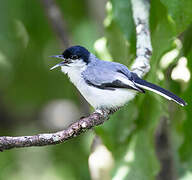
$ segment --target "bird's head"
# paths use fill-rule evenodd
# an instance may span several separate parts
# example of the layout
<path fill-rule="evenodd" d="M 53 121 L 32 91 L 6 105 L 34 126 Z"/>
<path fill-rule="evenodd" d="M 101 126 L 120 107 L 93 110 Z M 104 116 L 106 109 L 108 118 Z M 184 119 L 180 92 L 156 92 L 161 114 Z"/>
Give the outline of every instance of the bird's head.
<path fill-rule="evenodd" d="M 58 55 L 52 56 L 50 57 L 54 57 L 57 58 L 62 59 L 62 63 L 61 61 L 59 64 L 57 64 L 51 68 L 51 70 L 57 67 L 63 66 L 76 67 L 86 65 L 89 63 L 89 59 L 90 53 L 87 49 L 81 46 L 73 46 L 69 48 L 64 51 L 62 55 Z"/>

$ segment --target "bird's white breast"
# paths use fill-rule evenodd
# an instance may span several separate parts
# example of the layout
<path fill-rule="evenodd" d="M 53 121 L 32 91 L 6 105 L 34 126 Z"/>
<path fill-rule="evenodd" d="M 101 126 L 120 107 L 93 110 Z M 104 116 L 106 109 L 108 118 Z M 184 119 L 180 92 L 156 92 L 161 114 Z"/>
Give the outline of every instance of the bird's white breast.
<path fill-rule="evenodd" d="M 133 99 L 136 93 L 132 90 L 123 88 L 117 88 L 114 90 L 112 90 L 100 89 L 93 86 L 88 85 L 84 80 L 81 73 L 86 69 L 84 68 L 80 69 L 75 67 L 64 67 L 66 66 L 62 67 L 62 71 L 66 74 L 67 74 L 71 81 L 77 88 L 84 97 L 95 109 L 106 108 L 115 108 L 123 106 L 126 103 L 132 99 Z"/>

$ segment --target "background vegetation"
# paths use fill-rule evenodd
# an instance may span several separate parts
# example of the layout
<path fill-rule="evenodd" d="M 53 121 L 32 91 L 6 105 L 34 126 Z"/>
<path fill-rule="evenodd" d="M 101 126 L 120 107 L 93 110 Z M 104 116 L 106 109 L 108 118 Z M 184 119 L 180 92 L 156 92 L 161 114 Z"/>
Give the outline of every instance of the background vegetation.
<path fill-rule="evenodd" d="M 0 153 L 0 180 L 21 180 L 25 179 L 52 180 L 61 180 L 90 179 L 98 167 L 105 169 L 103 179 L 113 179 L 117 180 L 126 179 L 136 180 L 171 179 L 180 179 L 185 180 L 192 179 L 192 122 L 191 99 L 192 91 L 190 75 L 192 70 L 191 60 L 192 56 L 192 0 L 156 0 L 151 2 L 150 26 L 153 54 L 151 60 L 151 70 L 145 78 L 149 81 L 160 85 L 180 96 L 188 102 L 188 106 L 183 108 L 152 93 L 148 93 L 137 97 L 125 107 L 116 113 L 102 126 L 79 137 L 73 139 L 61 145 L 39 148 L 16 149 Z M 50 72 L 49 68 L 57 62 L 48 57 L 51 55 L 60 54 L 66 46 L 62 44 L 47 16 L 43 1 L 16 0 L 18 1 L 0 0 L 0 7 L 0 131 L 0 135 L 29 135 L 57 130 L 64 128 L 70 123 L 88 112 L 87 106 L 75 88 L 61 72 L 57 70 Z M 67 38 L 71 41 L 70 45 L 81 44 L 102 59 L 118 61 L 130 67 L 135 57 L 136 44 L 135 27 L 132 17 L 131 4 L 129 0 L 114 0 L 108 1 L 73 0 L 67 1 L 57 0 L 56 2 L 62 13 L 68 31 Z M 95 156 L 98 161 L 89 157 L 95 132 L 101 139 L 106 148 Z M 91 162 L 96 165 L 92 169 L 88 167 L 88 157 L 90 166 Z M 96 152 L 96 148 L 92 145 L 92 151 Z"/>

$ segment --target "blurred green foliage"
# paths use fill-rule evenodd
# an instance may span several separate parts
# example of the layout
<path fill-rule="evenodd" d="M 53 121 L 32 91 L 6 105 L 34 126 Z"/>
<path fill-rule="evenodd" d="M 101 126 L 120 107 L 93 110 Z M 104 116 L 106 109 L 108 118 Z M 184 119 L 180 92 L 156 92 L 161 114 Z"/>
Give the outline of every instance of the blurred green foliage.
<path fill-rule="evenodd" d="M 152 93 L 148 93 L 143 96 L 139 96 L 132 102 L 112 116 L 109 122 L 105 123 L 102 127 L 98 127 L 96 131 L 102 138 L 107 146 L 112 152 L 117 163 L 113 171 L 113 176 L 116 177 L 121 171 L 122 167 L 128 166 L 124 173 L 123 179 L 135 179 L 144 180 L 155 179 L 161 168 L 155 152 L 155 132 L 162 117 L 166 117 L 169 121 L 168 125 L 171 132 L 171 143 L 173 158 L 177 168 L 177 173 L 178 178 L 192 178 L 190 172 L 192 152 L 191 151 L 191 139 L 192 135 L 191 130 L 192 125 L 190 120 L 191 116 L 191 95 L 190 80 L 187 84 L 180 81 L 174 81 L 170 78 L 171 74 L 169 69 L 176 66 L 179 58 L 183 56 L 187 57 L 190 62 L 190 56 L 191 51 L 191 30 L 192 14 L 190 10 L 190 6 L 191 1 L 151 1 L 150 22 L 151 37 L 153 49 L 153 54 L 150 62 L 151 66 L 150 72 L 147 76 L 147 80 L 158 84 L 171 90 L 185 99 L 189 103 L 185 110 L 172 103 L 168 102 L 162 98 Z M 130 17 L 131 15 L 130 1 L 121 1 L 111 0 L 112 10 L 108 8 L 108 15 L 106 18 L 110 20 L 106 27 L 107 46 L 114 60 L 120 59 L 118 57 L 122 57 L 120 62 L 126 64 L 130 65 L 135 56 L 135 37 L 133 37 L 135 33 L 133 21 Z M 165 53 L 176 48 L 175 39 L 179 37 L 182 44 L 179 54 L 165 70 L 161 69 L 160 64 L 160 60 Z M 164 80 L 158 78 L 158 71 L 164 72 Z M 130 161 L 125 158 L 125 154 L 133 156 Z M 191 73 L 190 63 L 188 61 L 188 67 Z M 129 53 L 127 58 L 125 53 Z M 128 59 L 127 63 L 124 59 Z M 122 37 L 124 35 L 124 41 Z M 173 153 L 175 149 L 176 153 Z"/>
<path fill-rule="evenodd" d="M 187 82 L 180 80 L 176 81 L 171 78 L 172 71 L 177 65 L 180 58 L 184 56 L 188 60 L 187 67 L 192 73 L 192 65 L 191 61 L 192 55 L 192 15 L 191 10 L 192 0 L 157 0 L 151 1 L 150 20 L 150 27 L 153 53 L 150 63 L 152 68 L 145 79 L 160 85 L 174 92 L 182 97 L 188 102 L 188 106 L 183 108 L 152 93 L 138 96 L 126 106 L 116 113 L 102 126 L 95 128 L 95 132 L 102 138 L 103 142 L 112 153 L 115 161 L 115 165 L 111 173 L 112 178 L 122 177 L 121 179 L 146 180 L 154 180 L 161 168 L 155 149 L 155 133 L 162 117 L 166 117 L 169 123 L 167 124 L 170 132 L 171 150 L 178 179 L 192 179 L 192 135 L 191 86 L 191 79 Z M 50 24 L 40 1 L 18 0 L 19 1 L 1 0 L 0 5 L 0 119 L 0 135 L 25 135 L 48 131 L 41 123 L 41 113 L 46 104 L 56 99 L 70 99 L 81 109 L 78 92 L 64 75 L 58 71 L 50 72 L 48 68 L 55 64 L 55 60 L 49 59 L 50 55 L 59 54 L 63 51 Z M 112 0 L 107 3 L 107 17 L 102 20 L 90 12 L 98 8 L 91 7 L 87 0 L 79 1 L 75 0 L 67 1 L 57 0 L 56 2 L 61 10 L 69 32 L 69 37 L 73 44 L 79 44 L 87 47 L 90 51 L 95 52 L 100 57 L 110 57 L 110 60 L 118 61 L 129 66 L 131 65 L 136 55 L 136 43 L 135 28 L 133 20 L 130 0 Z M 78 179 L 90 179 L 88 164 L 91 143 L 93 138 L 93 132 L 89 132 L 64 144 L 50 147 L 23 149 L 11 150 L 0 154 L 0 180 L 11 179 L 47 179 L 56 180 L 65 179 L 69 180 Z M 177 56 L 172 60 L 168 67 L 162 68 L 160 63 L 164 54 L 176 48 L 176 38 L 182 45 Z M 97 49 L 96 42 L 104 44 L 103 51 Z M 98 21 L 104 21 L 104 27 L 98 27 Z M 158 71 L 162 74 L 164 78 L 159 78 Z M 123 177 L 121 172 L 122 167 L 125 167 Z M 97 1 L 104 6 L 105 2 Z M 95 41 L 102 37 L 99 41 Z"/>

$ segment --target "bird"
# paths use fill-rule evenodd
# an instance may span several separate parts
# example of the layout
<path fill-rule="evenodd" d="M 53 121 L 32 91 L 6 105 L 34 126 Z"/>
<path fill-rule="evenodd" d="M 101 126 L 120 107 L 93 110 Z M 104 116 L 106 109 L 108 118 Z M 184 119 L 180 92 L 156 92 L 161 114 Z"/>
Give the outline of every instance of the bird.
<path fill-rule="evenodd" d="M 176 95 L 169 91 L 159 86 L 142 79 L 135 73 L 129 70 L 125 65 L 115 62 L 101 60 L 94 55 L 94 54 L 90 52 L 84 47 L 78 45 L 76 46 L 72 46 L 68 48 L 60 55 L 55 55 L 50 57 L 62 59 L 62 61 L 51 68 L 50 71 L 58 67 L 61 67 L 61 71 L 68 76 L 70 80 L 76 87 L 91 106 L 96 110 L 103 110 L 118 109 L 126 104 L 135 97 L 136 94 L 141 93 L 145 93 L 145 90 L 148 90 L 160 95 L 169 100 L 173 101 L 182 106 L 188 105 L 185 101 Z"/>

